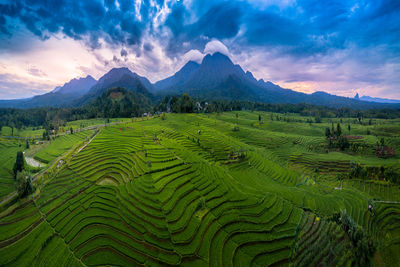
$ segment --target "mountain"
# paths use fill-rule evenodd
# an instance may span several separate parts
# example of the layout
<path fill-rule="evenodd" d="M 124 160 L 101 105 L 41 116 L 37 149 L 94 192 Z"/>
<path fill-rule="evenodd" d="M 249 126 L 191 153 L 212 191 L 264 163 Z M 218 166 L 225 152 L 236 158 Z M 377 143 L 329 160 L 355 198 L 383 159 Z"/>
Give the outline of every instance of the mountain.
<path fill-rule="evenodd" d="M 98 97 L 102 95 L 107 89 L 117 87 L 121 87 L 126 89 L 132 92 L 132 93 L 141 94 L 147 97 L 151 98 L 152 94 L 149 92 L 153 90 L 152 84 L 144 77 L 140 76 L 136 73 L 132 73 L 129 69 L 124 67 L 125 68 L 114 68 L 112 69 L 99 79 L 97 83 L 91 88 L 87 94 L 76 100 L 73 104 L 75 106 L 81 106 L 93 102 Z"/>
<path fill-rule="evenodd" d="M 236 65 L 224 54 L 217 52 L 212 55 L 209 54 L 204 57 L 200 65 L 188 72 L 183 70 L 188 67 L 186 65 L 173 76 L 161 81 L 155 84 L 162 84 L 166 86 L 159 88 L 158 94 L 181 94 L 185 92 L 192 96 L 201 98 L 210 99 L 214 98 L 221 99 L 249 100 L 256 101 L 271 102 L 275 103 L 280 102 L 297 102 L 295 98 L 304 97 L 305 94 L 282 88 L 270 82 L 265 82 L 263 79 L 257 80 L 250 71 L 244 72 L 240 65 Z M 174 82 L 178 80 L 174 77 L 180 77 L 179 82 Z"/>
<path fill-rule="evenodd" d="M 239 65 L 234 65 L 228 57 L 218 52 L 217 52 L 212 55 L 209 54 L 204 57 L 200 65 L 194 62 L 189 62 L 180 70 L 174 75 L 164 80 L 157 82 L 156 85 L 160 94 L 173 94 L 186 92 L 195 97 L 208 97 L 220 95 L 225 99 L 230 97 L 230 90 L 226 91 L 226 86 L 234 87 L 236 92 L 231 92 L 235 95 L 234 98 L 238 97 L 237 90 L 239 86 L 247 86 L 246 83 L 257 83 L 257 81 L 250 72 L 245 73 Z M 250 93 L 243 90 L 243 94 Z"/>
<path fill-rule="evenodd" d="M 61 87 L 57 87 L 50 93 L 57 93 L 65 95 L 68 94 L 73 94 L 77 96 L 81 96 L 85 94 L 89 91 L 91 87 L 95 85 L 97 81 L 91 76 L 89 74 L 86 78 L 73 79 Z"/>
<path fill-rule="evenodd" d="M 228 78 L 233 75 L 237 76 L 239 79 L 243 79 L 244 73 L 239 65 L 234 65 L 230 59 L 226 56 L 218 52 L 211 55 L 209 54 L 204 57 L 201 64 L 197 70 L 191 74 L 189 78 L 184 84 L 184 86 L 190 89 L 201 89 L 210 88 L 214 87 L 223 82 Z"/>
<path fill-rule="evenodd" d="M 4 100 L 0 101 L 0 107 L 23 108 L 31 108 L 44 106 L 59 107 L 63 107 L 68 106 L 75 100 L 85 95 L 96 82 L 96 81 L 92 76 L 88 75 L 88 76 L 84 78 L 74 79 L 66 83 L 62 86 L 58 86 L 53 90 L 51 92 L 25 99 L 13 100 Z"/>
<path fill-rule="evenodd" d="M 367 96 L 365 96 L 359 97 L 358 92 L 354 98 L 363 101 L 379 103 L 395 104 L 399 104 L 400 102 L 400 100 L 389 99 L 383 98 L 378 98 Z"/>
<path fill-rule="evenodd" d="M 206 100 L 244 100 L 269 103 L 288 103 L 292 104 L 303 103 L 339 108 L 347 107 L 357 109 L 386 108 L 400 108 L 400 101 L 365 97 L 357 99 L 337 96 L 322 92 L 316 92 L 312 94 L 307 94 L 283 88 L 269 81 L 257 80 L 250 71 L 243 71 L 240 65 L 235 64 L 224 54 L 218 52 L 205 56 L 200 64 L 190 61 L 172 76 L 151 85 L 148 79 L 132 72 L 127 68 L 113 68 L 96 82 L 91 76 L 79 79 L 74 79 L 60 87 L 56 87 L 52 92 L 31 98 L 15 100 L 0 100 L 0 107 L 32 108 L 42 106 L 65 107 L 78 107 L 92 103 L 110 88 L 124 88 L 133 94 L 155 101 L 165 95 L 179 95 L 186 93 L 195 98 Z"/>
<path fill-rule="evenodd" d="M 160 81 L 159 81 L 154 84 L 155 92 L 157 92 L 164 89 L 176 86 L 182 86 L 192 74 L 193 73 L 198 69 L 200 65 L 197 63 L 193 61 L 189 61 L 176 73 L 172 76 Z"/>
<path fill-rule="evenodd" d="M 337 96 L 322 92 L 316 92 L 312 94 L 307 94 L 283 88 L 269 81 L 259 80 L 255 79 L 252 73 L 248 71 L 244 72 L 240 65 L 236 65 L 224 54 L 217 52 L 211 55 L 209 54 L 204 57 L 200 65 L 191 63 L 192 67 L 187 64 L 174 75 L 158 82 L 155 85 L 158 94 L 167 95 L 187 93 L 191 96 L 198 98 L 209 100 L 215 99 L 228 100 L 246 100 L 271 103 L 307 103 L 317 105 L 321 105 L 338 108 L 345 107 L 364 109 L 390 107 L 379 103 L 374 103 L 361 101 L 351 98 Z"/>

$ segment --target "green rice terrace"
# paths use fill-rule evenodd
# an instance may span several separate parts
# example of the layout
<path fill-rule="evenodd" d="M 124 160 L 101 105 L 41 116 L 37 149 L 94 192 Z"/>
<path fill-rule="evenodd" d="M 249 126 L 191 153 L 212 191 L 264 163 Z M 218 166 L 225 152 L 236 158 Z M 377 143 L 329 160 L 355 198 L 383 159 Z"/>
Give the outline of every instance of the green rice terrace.
<path fill-rule="evenodd" d="M 242 111 L 211 114 L 167 114 L 160 116 L 122 120 L 114 124 L 105 124 L 100 119 L 86 125 L 103 124 L 93 129 L 61 135 L 50 142 L 32 144 L 26 149 L 24 139 L 0 139 L 0 266 L 135 266 L 139 265 L 152 266 L 378 266 L 400 266 L 400 157 L 394 153 L 400 151 L 400 120 L 375 119 L 362 123 L 354 118 L 331 119 L 323 118 L 321 123 L 315 123 L 312 118 L 291 114 Z M 16 200 L 12 171 L 17 151 L 25 150 L 25 161 L 29 157 L 44 164 L 36 168 L 25 163 L 25 169 L 32 177 L 34 193 Z M 333 132 L 340 132 L 344 139 L 334 137 Z M 78 129 L 80 124 L 69 123 Z"/>

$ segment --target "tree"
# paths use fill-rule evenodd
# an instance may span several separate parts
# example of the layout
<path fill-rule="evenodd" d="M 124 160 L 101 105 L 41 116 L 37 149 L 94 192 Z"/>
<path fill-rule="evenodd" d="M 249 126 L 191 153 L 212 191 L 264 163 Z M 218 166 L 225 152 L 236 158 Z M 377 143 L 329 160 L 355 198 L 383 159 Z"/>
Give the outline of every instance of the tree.
<path fill-rule="evenodd" d="M 70 134 L 73 134 L 73 128 L 71 126 L 70 130 Z"/>
<path fill-rule="evenodd" d="M 341 136 L 342 132 L 341 127 L 339 122 L 337 125 L 337 137 Z"/>
<path fill-rule="evenodd" d="M 348 141 L 346 137 L 342 136 L 341 135 L 338 139 L 338 147 L 341 148 L 339 149 L 343 151 L 350 147 L 350 143 Z"/>
<path fill-rule="evenodd" d="M 43 139 L 46 140 L 50 140 L 50 138 L 49 133 L 47 129 L 45 129 L 43 133 Z"/>
<path fill-rule="evenodd" d="M 28 148 L 30 147 L 28 139 L 26 139 L 26 149 L 30 149 Z"/>
<path fill-rule="evenodd" d="M 186 93 L 184 94 L 183 94 L 180 100 L 180 112 L 183 113 L 191 113 L 194 111 L 195 107 L 195 103 L 193 99 Z"/>
<path fill-rule="evenodd" d="M 329 127 L 326 127 L 325 131 L 325 135 L 327 138 L 331 137 L 331 132 Z"/>
<path fill-rule="evenodd" d="M 361 226 L 357 225 L 351 217 L 347 214 L 345 210 L 338 214 L 334 214 L 333 217 L 334 221 L 343 229 L 349 238 L 352 243 L 354 250 L 354 254 L 355 266 L 370 266 L 370 260 L 373 256 L 376 250 L 376 247 L 372 239 L 366 234 Z"/>
<path fill-rule="evenodd" d="M 16 187 L 18 195 L 18 198 L 21 198 L 27 195 L 32 193 L 34 190 L 34 188 L 32 184 L 32 180 L 30 176 L 27 176 L 25 172 L 23 171 L 18 171 L 16 177 Z"/>
<path fill-rule="evenodd" d="M 179 113 L 180 111 L 179 99 L 177 96 L 172 96 L 170 100 L 170 103 L 171 111 L 175 113 Z"/>
<path fill-rule="evenodd" d="M 260 125 L 261 123 L 262 118 L 260 114 L 259 114 L 258 118 L 259 122 Z"/>
<path fill-rule="evenodd" d="M 165 96 L 163 100 L 160 104 L 159 107 L 160 111 L 167 112 L 168 108 L 169 98 L 169 96 Z"/>
<path fill-rule="evenodd" d="M 395 169 L 391 167 L 387 169 L 384 174 L 386 180 L 391 182 L 395 184 L 399 184 L 400 182 L 400 173 L 398 173 L 394 170 Z"/>
<path fill-rule="evenodd" d="M 23 170 L 24 166 L 24 156 L 22 151 L 18 151 L 17 154 L 16 161 L 13 168 L 14 175 L 15 179 L 17 175 L 17 172 L 21 172 Z"/>
<path fill-rule="evenodd" d="M 351 125 L 349 123 L 348 127 L 349 135 L 351 131 Z"/>

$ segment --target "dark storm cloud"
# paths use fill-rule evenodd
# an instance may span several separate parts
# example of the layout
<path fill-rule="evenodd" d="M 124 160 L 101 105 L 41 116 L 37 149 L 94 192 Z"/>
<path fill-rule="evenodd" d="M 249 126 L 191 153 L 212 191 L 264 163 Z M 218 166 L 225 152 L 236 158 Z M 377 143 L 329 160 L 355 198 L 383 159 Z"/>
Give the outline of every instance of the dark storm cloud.
<path fill-rule="evenodd" d="M 163 24 L 156 28 L 152 26 L 158 10 L 162 8 L 164 1 L 156 1 L 156 5 L 151 5 L 149 0 L 142 1 L 138 10 L 134 0 L 77 1 L 73 0 L 47 1 L 31 0 L 16 0 L 0 4 L 0 35 L 13 35 L 13 30 L 7 18 L 16 19 L 30 31 L 44 41 L 52 34 L 62 32 L 67 36 L 79 40 L 83 39 L 93 50 L 100 47 L 99 37 L 111 44 L 135 45 L 142 44 L 142 37 L 146 31 L 157 37 L 168 28 L 173 35 L 168 42 L 171 53 L 178 52 L 184 42 L 192 43 L 193 48 L 197 48 L 213 38 L 226 39 L 237 37 L 238 45 L 271 46 L 283 48 L 285 52 L 296 54 L 324 53 L 332 49 L 342 49 L 349 43 L 353 42 L 361 46 L 367 46 L 391 43 L 394 50 L 399 49 L 398 44 L 400 36 L 400 2 L 396 0 L 366 1 L 350 1 L 334 0 L 330 1 L 302 0 L 283 6 L 272 5 L 261 8 L 252 2 L 234 1 L 196 1 L 189 7 L 185 1 L 171 2 L 167 3 L 171 10 Z M 239 34 L 240 29 L 244 30 Z"/>
<path fill-rule="evenodd" d="M 72 0 L 50 1 L 24 0 L 18 0 L 0 6 L 2 16 L 0 18 L 0 31 L 4 32 L 4 17 L 8 17 L 17 19 L 30 31 L 41 39 L 47 39 L 52 34 L 61 32 L 67 36 L 77 40 L 81 40 L 87 36 L 87 45 L 93 48 L 98 48 L 100 45 L 98 40 L 101 37 L 105 38 L 109 43 L 117 43 L 130 45 L 140 43 L 141 36 L 145 25 L 136 19 L 136 12 L 132 1 L 119 1 L 121 7 L 117 8 L 115 1 L 106 1 L 104 6 L 102 2 L 93 0 L 87 1 L 76 1 Z"/>
<path fill-rule="evenodd" d="M 145 51 L 149 51 L 148 52 L 153 50 L 154 46 L 149 43 L 145 43 L 143 47 Z"/>
<path fill-rule="evenodd" d="M 216 38 L 221 39 L 234 37 L 238 33 L 241 20 L 242 12 L 242 5 L 238 3 L 230 2 L 225 2 L 211 7 L 196 23 L 189 28 L 191 36 L 201 35 L 201 34 L 211 38 Z"/>
<path fill-rule="evenodd" d="M 247 29 L 245 35 L 247 42 L 257 45 L 294 45 L 299 44 L 306 40 L 303 34 L 305 29 L 294 21 L 289 19 L 270 12 L 255 12 L 251 14 L 246 22 Z"/>
<path fill-rule="evenodd" d="M 167 49 L 170 54 L 181 53 L 183 43 L 188 42 L 192 45 L 190 48 L 202 50 L 205 44 L 213 38 L 220 39 L 227 39 L 235 37 L 238 33 L 242 22 L 242 17 L 245 12 L 244 9 L 248 4 L 243 2 L 225 1 L 200 1 L 202 4 L 194 7 L 189 11 L 182 1 L 178 1 L 176 4 L 172 5 L 171 12 L 165 22 L 165 26 L 171 30 L 173 37 L 169 41 Z M 192 18 L 196 18 L 195 22 Z"/>
<path fill-rule="evenodd" d="M 101 62 L 118 62 L 122 64 L 127 61 L 130 55 L 135 55 L 143 60 L 156 63 L 156 56 L 162 49 L 170 59 L 179 58 L 191 49 L 197 49 L 202 52 L 207 43 L 215 39 L 222 41 L 234 55 L 254 52 L 259 58 L 265 55 L 265 60 L 254 66 L 249 65 L 249 70 L 269 64 L 267 60 L 280 63 L 284 57 L 288 64 L 272 67 L 288 74 L 282 81 L 316 81 L 332 77 L 327 74 L 332 68 L 336 68 L 337 79 L 346 79 L 349 84 L 357 80 L 369 83 L 384 84 L 393 84 L 398 74 L 392 71 L 400 65 L 400 0 L 332 0 L 328 1 L 312 0 L 283 1 L 275 0 L 264 1 L 260 0 L 239 1 L 215 0 L 211 1 L 197 0 L 192 1 L 144 0 L 56 0 L 0 0 L 0 54 L 14 50 L 20 54 L 41 42 L 60 34 L 82 42 L 89 48 L 95 50 L 100 48 L 104 42 L 114 49 L 115 58 L 105 59 Z M 302 71 L 312 64 L 316 66 L 315 71 L 320 74 Z M 20 34 L 29 31 L 30 35 L 23 40 L 27 34 Z M 151 67 L 146 66 L 146 71 L 152 72 Z M 36 39 L 29 39 L 33 33 Z M 345 60 L 347 65 L 341 66 Z M 153 72 L 159 67 L 154 66 Z M 370 66 L 376 66 L 376 71 Z"/>
<path fill-rule="evenodd" d="M 185 16 L 188 16 L 188 13 L 187 13 L 184 5 L 183 2 L 178 2 L 177 4 L 173 5 L 171 9 L 172 10 L 171 12 L 166 20 L 165 25 L 170 28 L 174 35 L 176 36 L 182 33 L 183 33 L 184 29 Z"/>

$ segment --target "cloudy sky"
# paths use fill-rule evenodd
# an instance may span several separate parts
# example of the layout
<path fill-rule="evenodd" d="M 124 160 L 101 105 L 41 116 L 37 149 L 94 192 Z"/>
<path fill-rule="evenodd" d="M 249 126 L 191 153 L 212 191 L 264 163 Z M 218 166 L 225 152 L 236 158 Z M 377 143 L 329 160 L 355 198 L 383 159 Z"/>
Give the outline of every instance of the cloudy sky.
<path fill-rule="evenodd" d="M 74 78 L 90 75 L 97 79 L 111 68 L 125 66 L 154 82 L 172 75 L 189 60 L 201 61 L 204 54 L 219 51 L 229 55 L 234 63 L 241 65 L 244 70 L 249 70 L 259 79 L 269 80 L 283 87 L 309 93 L 321 90 L 337 95 L 352 96 L 357 92 L 362 95 L 400 99 L 400 0 L 347 1 L 343 0 L 322 1 L 318 0 L 250 0 L 246 1 L 192 0 L 169 1 L 165 0 L 85 0 L 0 0 L 0 99 L 20 98 L 44 93 Z"/>

